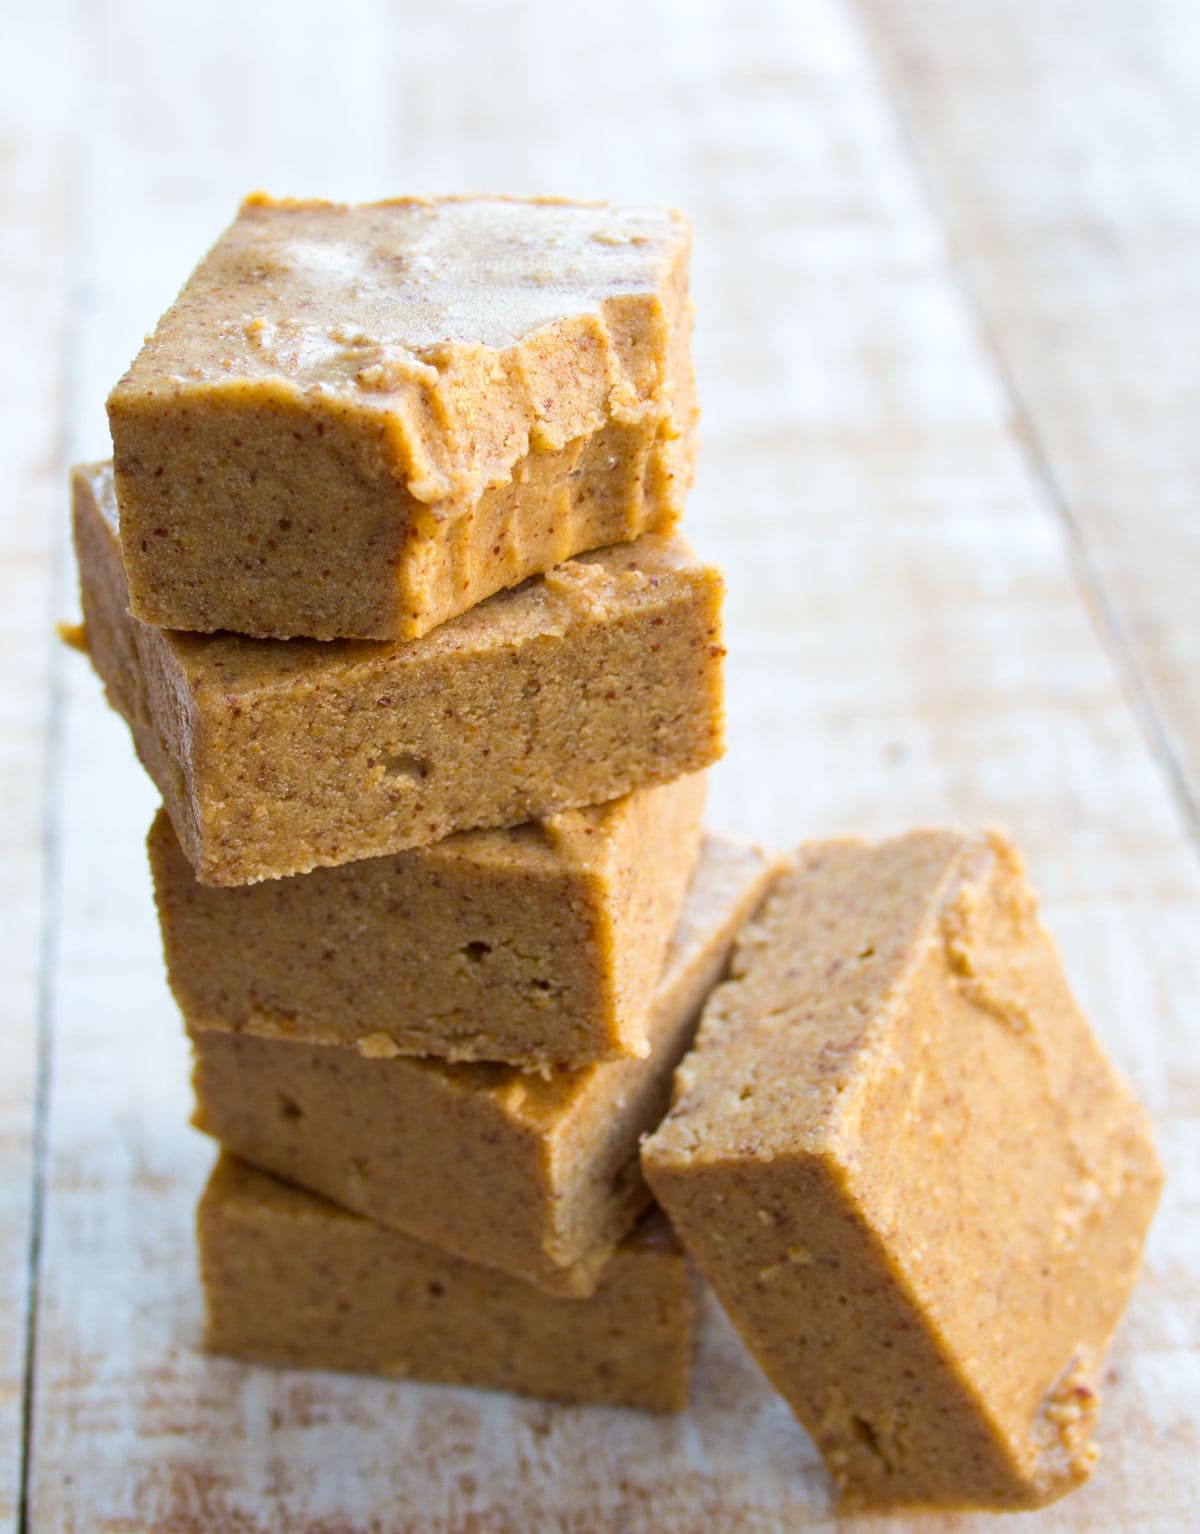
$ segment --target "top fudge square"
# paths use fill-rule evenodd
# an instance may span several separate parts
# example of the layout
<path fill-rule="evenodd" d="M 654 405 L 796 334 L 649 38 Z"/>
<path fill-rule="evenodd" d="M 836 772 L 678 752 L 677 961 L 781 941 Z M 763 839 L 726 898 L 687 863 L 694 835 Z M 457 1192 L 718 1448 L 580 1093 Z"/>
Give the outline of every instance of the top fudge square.
<path fill-rule="evenodd" d="M 491 595 L 584 551 L 672 528 L 692 475 L 696 415 L 690 346 L 689 229 L 682 215 L 672 210 L 501 198 L 404 199 L 355 206 L 252 196 L 197 269 L 108 399 L 123 547 L 134 617 L 167 628 L 282 638 L 415 638 Z"/>

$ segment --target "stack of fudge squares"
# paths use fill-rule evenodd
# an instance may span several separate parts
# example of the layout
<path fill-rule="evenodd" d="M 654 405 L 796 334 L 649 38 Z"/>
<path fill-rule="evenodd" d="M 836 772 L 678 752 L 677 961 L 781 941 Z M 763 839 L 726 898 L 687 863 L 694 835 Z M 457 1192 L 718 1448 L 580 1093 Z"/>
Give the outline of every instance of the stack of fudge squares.
<path fill-rule="evenodd" d="M 252 197 L 203 261 L 108 401 L 115 461 L 74 472 L 74 514 L 88 651 L 164 800 L 148 841 L 170 983 L 194 1045 L 196 1121 L 223 1149 L 198 1215 L 211 1347 L 251 1358 L 503 1387 L 561 1398 L 677 1409 L 686 1393 L 691 1314 L 685 1262 L 640 1176 L 638 1140 L 666 1111 L 673 1071 L 770 866 L 757 848 L 701 834 L 705 769 L 723 750 L 721 579 L 675 532 L 691 477 L 696 434 L 686 220 L 670 210 L 499 199 L 402 200 L 359 207 Z"/>
<path fill-rule="evenodd" d="M 813 842 L 784 859 L 701 831 L 705 769 L 722 751 L 720 579 L 674 532 L 691 476 L 695 431 L 685 222 L 661 210 L 495 199 L 405 200 L 362 207 L 254 198 L 203 262 L 109 400 L 115 463 L 75 471 L 74 508 L 88 651 L 164 800 L 148 841 L 170 981 L 195 1048 L 196 1121 L 222 1148 L 197 1219 L 211 1348 L 247 1359 L 473 1384 L 578 1401 L 678 1410 L 687 1396 L 693 1309 L 685 1246 L 766 1374 L 813 1436 L 847 1502 L 1022 1508 L 1050 1502 L 1089 1475 L 1099 1367 L 1133 1282 L 1162 1179 L 1144 1114 L 1106 1058 L 1073 998 L 1012 842 L 1000 832 L 923 830 L 880 843 Z"/>

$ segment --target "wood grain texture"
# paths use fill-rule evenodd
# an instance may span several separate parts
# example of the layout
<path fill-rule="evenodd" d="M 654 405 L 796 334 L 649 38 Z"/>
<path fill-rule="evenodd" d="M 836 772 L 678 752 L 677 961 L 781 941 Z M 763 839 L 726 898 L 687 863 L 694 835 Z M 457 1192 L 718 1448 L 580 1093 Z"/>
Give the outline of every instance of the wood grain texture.
<path fill-rule="evenodd" d="M 688 530 L 729 573 L 731 752 L 715 775 L 711 822 L 782 844 L 835 831 L 882 833 L 916 822 L 1006 820 L 1023 843 L 1086 1008 L 1157 1118 L 1170 1180 L 1142 1282 L 1110 1363 L 1101 1466 L 1090 1488 L 1027 1522 L 1038 1530 L 1179 1529 L 1200 1500 L 1196 1450 L 1200 1069 L 1193 1015 L 1200 984 L 1200 874 L 1178 811 L 1079 592 L 1070 540 L 1027 446 L 853 17 L 842 1 L 617 1 L 596 11 L 533 2 L 496 11 L 464 0 L 433 8 L 359 1 L 342 9 L 218 0 L 198 12 L 110 0 L 89 10 L 91 74 L 75 261 L 87 281 L 70 363 L 70 456 L 104 453 L 103 398 L 147 328 L 248 187 L 354 196 L 418 190 L 541 191 L 680 202 L 693 217 L 705 447 Z M 164 985 L 142 843 L 154 798 L 82 660 L 68 660 L 60 777 L 47 1179 L 34 1386 L 31 1527 L 56 1534 L 282 1534 L 767 1531 L 833 1528 L 828 1485 L 810 1444 L 715 1312 L 708 1315 L 692 1409 L 676 1422 L 590 1409 L 563 1410 L 464 1391 L 250 1369 L 201 1356 L 191 1216 L 212 1153 L 187 1127 L 187 1051 Z M 985 1530 L 990 1519 L 891 1519 L 894 1529 Z"/>
<path fill-rule="evenodd" d="M 42 95 L 43 80 L 56 68 L 69 87 L 79 60 L 71 43 L 60 43 L 71 19 L 69 6 L 52 3 L 12 17 L 9 57 L 23 60 L 20 72 L 6 68 L 0 98 L 0 335 L 4 337 L 0 377 L 0 458 L 7 471 L 6 493 L 0 500 L 0 656 L 0 865 L 0 963 L 4 974 L 0 1046 L 0 1530 L 16 1529 L 20 1514 L 23 1443 L 23 1413 L 30 1310 L 31 1245 L 35 1218 L 35 1121 L 39 1089 L 39 1037 L 44 1008 L 48 755 L 55 706 L 53 646 L 55 530 L 62 491 L 59 468 L 74 183 L 76 119 L 64 95 Z"/>
<path fill-rule="evenodd" d="M 953 0 L 858 0 L 911 130 L 969 289 L 977 301 L 1042 472 L 1076 539 L 1076 556 L 1102 628 L 1119 653 L 1146 729 L 1188 805 L 1193 837 L 1200 838 L 1200 526 L 1195 509 L 1200 483 L 1200 360 L 1194 340 L 1200 327 L 1200 113 L 1200 12 L 1191 0 L 1044 0 L 984 0 L 967 8 Z"/>

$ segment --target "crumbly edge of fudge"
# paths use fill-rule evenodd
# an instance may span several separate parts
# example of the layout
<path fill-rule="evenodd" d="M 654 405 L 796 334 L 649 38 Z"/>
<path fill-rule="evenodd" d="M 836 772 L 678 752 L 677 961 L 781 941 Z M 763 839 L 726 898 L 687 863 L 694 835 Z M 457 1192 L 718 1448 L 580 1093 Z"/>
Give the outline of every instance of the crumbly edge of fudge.
<path fill-rule="evenodd" d="M 117 449 L 126 412 L 170 410 L 172 400 L 192 396 L 244 404 L 263 394 L 387 422 L 382 442 L 377 426 L 363 446 L 368 473 L 377 470 L 380 452 L 396 455 L 389 471 L 421 502 L 433 505 L 458 495 L 473 498 L 487 482 L 500 483 L 531 443 L 557 449 L 610 419 L 632 422 L 670 412 L 674 333 L 691 328 L 687 273 L 691 234 L 683 215 L 667 209 L 642 209 L 641 242 L 595 248 L 595 254 L 628 262 L 629 274 L 607 272 L 594 288 L 555 313 L 491 344 L 465 335 L 415 347 L 388 331 L 387 307 L 400 310 L 405 298 L 377 295 L 373 314 L 322 314 L 321 308 L 356 304 L 353 285 L 327 284 L 319 294 L 306 289 L 319 281 L 318 271 L 288 261 L 286 241 L 296 235 L 297 219 L 310 221 L 314 240 L 329 238 L 329 221 L 358 226 L 364 239 L 372 210 L 250 200 L 204 259 L 108 398 Z M 279 305 L 289 282 L 318 313 L 286 315 L 307 346 L 251 319 L 220 334 L 218 316 L 238 292 L 242 308 L 254 306 L 255 284 L 265 285 L 264 306 Z M 477 204 L 519 209 L 519 203 L 477 198 Z M 580 209 L 587 221 L 621 210 Z M 285 260 L 272 262 L 271 247 L 281 240 Z M 446 199 L 442 206 L 458 211 L 464 199 Z M 364 322 L 380 331 L 374 338 L 361 332 Z M 359 328 L 358 335 L 338 335 L 343 327 Z"/>
<path fill-rule="evenodd" d="M 218 366 L 202 366 L 213 338 L 193 330 L 229 292 L 240 292 L 251 228 L 232 227 L 207 257 L 108 400 L 133 614 L 161 626 L 279 636 L 414 638 L 492 593 L 591 547 L 671 528 L 680 515 L 694 460 L 696 419 L 687 272 L 690 241 L 684 219 L 663 213 L 648 240 L 656 252 L 626 292 L 608 282 L 592 308 L 535 328 L 499 350 L 468 342 L 437 345 L 429 361 L 391 342 L 364 349 L 364 340 L 270 344 L 280 325 L 260 318 L 252 340 L 240 346 L 238 325 L 220 337 Z M 583 472 L 571 461 L 605 435 L 616 444 L 592 459 L 624 459 L 627 469 L 614 505 L 587 495 L 547 510 L 541 495 L 516 491 L 516 479 L 531 474 L 567 485 Z M 285 376 L 295 359 L 327 355 L 333 381 Z M 322 337 L 321 324 L 291 315 L 287 322 Z M 212 538 L 214 508 L 230 525 Z M 250 224 L 269 214 L 260 206 L 249 213 Z"/>
<path fill-rule="evenodd" d="M 206 517 L 198 506 L 178 516 L 152 499 L 166 482 L 198 477 L 172 458 L 180 432 L 170 418 L 142 425 L 141 458 L 157 464 L 149 487 L 128 472 L 117 478 L 132 614 L 153 626 L 210 633 L 227 629 L 250 637 L 390 640 L 420 637 L 491 596 L 592 548 L 671 531 L 680 520 L 697 450 L 694 425 L 680 436 L 654 420 L 626 425 L 609 422 L 557 449 L 532 449 L 514 465 L 510 477 L 463 506 L 450 507 L 422 532 L 413 517 L 424 506 L 390 481 L 348 483 L 341 457 L 330 462 L 326 426 L 299 403 L 290 414 L 277 403 L 261 402 L 230 418 L 214 410 L 210 425 L 196 412 L 210 454 L 224 470 L 204 469 L 202 483 L 221 511 Z M 242 472 L 264 490 L 238 497 L 232 484 L 221 491 L 220 474 L 233 478 L 242 437 L 253 439 L 262 468 Z M 282 460 L 292 466 L 289 482 L 277 483 L 267 467 Z M 304 484 L 305 502 L 293 505 L 292 480 Z"/>

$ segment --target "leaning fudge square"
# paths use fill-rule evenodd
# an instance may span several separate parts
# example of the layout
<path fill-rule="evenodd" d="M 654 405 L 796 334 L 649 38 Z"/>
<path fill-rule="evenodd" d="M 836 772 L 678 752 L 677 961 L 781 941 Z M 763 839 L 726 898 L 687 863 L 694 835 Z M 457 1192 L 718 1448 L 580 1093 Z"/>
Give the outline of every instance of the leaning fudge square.
<path fill-rule="evenodd" d="M 582 551 L 672 528 L 692 473 L 696 413 L 690 352 L 689 231 L 683 216 L 669 209 L 497 198 L 404 199 L 359 206 L 251 197 L 185 286 L 108 400 L 132 613 L 160 627 L 272 637 L 409 638 Z"/>
<path fill-rule="evenodd" d="M 1133 1283 L 1162 1179 L 1144 1114 L 1112 1068 L 1073 999 L 1012 843 L 999 833 L 920 832 L 874 846 L 835 841 L 802 848 L 736 946 L 729 979 L 710 997 L 694 1050 L 681 1065 L 671 1112 L 642 1150 L 650 1186 L 767 1375 L 809 1430 L 849 1502 L 1024 1508 L 1054 1500 L 1090 1474 L 1099 1364 Z"/>
<path fill-rule="evenodd" d="M 130 617 L 110 468 L 102 465 L 74 470 L 74 520 L 87 646 L 111 703 L 128 721 L 139 756 L 160 790 L 183 850 L 203 883 L 234 885 L 272 879 L 433 843 L 456 831 L 516 824 L 571 808 L 601 803 L 709 766 L 723 750 L 721 577 L 679 538 L 651 536 L 586 555 L 481 604 L 418 640 L 384 642 L 255 640 L 232 634 L 196 635 L 154 628 Z"/>
<path fill-rule="evenodd" d="M 652 1210 L 615 1249 L 589 1299 L 559 1299 L 508 1275 L 463 1260 L 368 1220 L 222 1154 L 203 1193 L 197 1217 L 200 1266 L 206 1302 L 206 1349 L 258 1364 L 364 1373 L 499 1390 L 569 1402 L 678 1412 L 686 1405 L 694 1334 L 694 1286 L 684 1254 L 661 1213 Z"/>
<path fill-rule="evenodd" d="M 672 1073 L 692 1036 L 703 1000 L 723 971 L 734 936 L 760 898 L 774 860 L 739 842 L 707 838 L 646 1024 L 650 1050 L 646 1058 L 619 1060 L 540 1077 L 500 1064 L 451 1064 L 421 1057 L 365 1058 L 352 1049 L 213 1031 L 192 1031 L 197 1125 L 239 1157 L 339 1204 L 468 1260 L 501 1269 L 555 1294 L 581 1296 L 592 1293 L 615 1246 L 651 1202 L 636 1157 L 639 1137 L 657 1124 L 669 1101 Z"/>
<path fill-rule="evenodd" d="M 351 1047 L 375 1058 L 402 1054 L 506 1062 L 532 1070 L 649 1053 L 646 1019 L 699 852 L 705 779 L 698 773 L 600 806 L 571 810 L 515 828 L 459 833 L 433 845 L 253 885 L 223 889 L 199 884 L 164 811 L 159 811 L 147 838 L 169 981 L 190 1026 Z"/>

